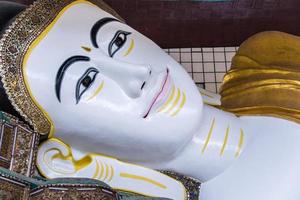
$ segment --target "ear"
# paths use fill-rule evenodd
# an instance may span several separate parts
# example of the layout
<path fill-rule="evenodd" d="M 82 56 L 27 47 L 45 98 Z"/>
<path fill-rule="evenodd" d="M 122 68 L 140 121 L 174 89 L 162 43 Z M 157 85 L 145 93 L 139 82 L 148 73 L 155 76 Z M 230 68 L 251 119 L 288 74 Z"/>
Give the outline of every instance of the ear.
<path fill-rule="evenodd" d="M 37 158 L 37 164 L 38 168 L 43 175 L 48 178 L 67 177 L 77 177 L 79 171 L 90 167 L 88 166 L 93 164 L 91 156 L 84 156 L 79 160 L 75 160 L 71 149 L 69 146 L 57 139 L 53 138 L 43 143 L 39 148 Z"/>

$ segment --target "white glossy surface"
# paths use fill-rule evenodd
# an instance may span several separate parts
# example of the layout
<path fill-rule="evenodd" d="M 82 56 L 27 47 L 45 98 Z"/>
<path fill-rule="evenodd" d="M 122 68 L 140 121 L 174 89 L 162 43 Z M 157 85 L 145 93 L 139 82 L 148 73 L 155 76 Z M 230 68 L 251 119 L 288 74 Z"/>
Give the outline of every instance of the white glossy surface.
<path fill-rule="evenodd" d="M 186 148 L 179 153 L 178 156 L 171 161 L 157 163 L 156 165 L 148 165 L 154 168 L 170 169 L 196 178 L 203 182 L 212 179 L 228 168 L 234 161 L 238 160 L 239 155 L 241 154 L 247 144 L 250 135 L 248 131 L 243 131 L 243 143 L 240 150 L 239 147 L 238 149 L 242 126 L 239 118 L 230 113 L 224 112 L 212 107 L 205 105 L 203 111 L 203 118 L 200 122 L 200 127 Z M 228 136 L 225 142 L 226 132 Z"/>
<path fill-rule="evenodd" d="M 205 181 L 201 190 L 201 200 L 267 200 L 299 200 L 299 192 L 297 188 L 299 184 L 299 164 L 300 140 L 299 125 L 285 120 L 259 117 L 247 118 L 239 118 L 233 115 L 203 104 L 201 95 L 191 79 L 181 66 L 150 40 L 123 23 L 114 21 L 103 26 L 97 34 L 99 49 L 92 46 L 90 35 L 91 28 L 98 20 L 112 16 L 95 6 L 84 1 L 77 1 L 58 17 L 38 44 L 33 48 L 24 67 L 24 71 L 32 94 L 37 101 L 47 112 L 56 127 L 54 136 L 72 147 L 66 153 L 50 140 L 40 147 L 38 154 L 39 169 L 47 176 L 52 178 L 64 176 L 64 170 L 69 170 L 68 177 L 95 177 L 96 161 L 110 164 L 117 170 L 129 171 L 145 178 L 136 182 L 132 181 L 125 182 L 117 178 L 110 181 L 114 188 L 125 187 L 129 190 L 153 196 L 160 195 L 176 199 L 183 199 L 183 189 L 178 182 L 152 170 L 126 164 L 101 155 L 113 156 L 123 161 L 130 162 L 156 169 L 173 170 Z M 87 56 L 91 60 L 87 62 L 76 62 L 66 71 L 62 82 L 60 103 L 55 93 L 55 81 L 59 67 L 69 58 L 75 55 Z M 75 96 L 76 85 L 87 69 L 91 67 L 99 71 L 94 81 L 82 96 L 78 103 Z M 127 36 L 127 43 L 111 58 L 108 53 L 108 45 L 119 30 L 130 32 Z M 168 190 L 150 189 L 149 184 L 142 185 L 150 179 L 168 185 Z M 91 157 L 93 161 L 76 169 L 77 163 L 86 156 Z M 210 98 L 205 94 L 205 100 L 214 105 L 219 103 L 219 95 L 214 95 Z M 98 93 L 96 92 L 103 82 L 103 89 Z M 61 152 L 66 157 L 58 157 L 57 152 Z M 89 47 L 91 51 L 84 50 L 82 46 Z M 169 100 L 171 102 L 165 107 L 161 107 Z M 144 117 L 150 108 L 150 114 Z"/>
<path fill-rule="evenodd" d="M 264 200 L 296 200 L 300 199 L 300 193 L 299 189 L 300 179 L 300 144 L 300 128 L 298 124 L 286 120 L 263 117 L 242 117 L 241 121 L 248 131 L 255 133 L 255 137 L 252 138 L 239 159 L 240 160 L 229 167 L 226 171 L 213 179 L 203 184 L 201 190 L 201 199 L 212 200 Z"/>
<path fill-rule="evenodd" d="M 100 155 L 89 155 L 86 163 L 74 159 L 73 155 L 77 153 L 74 151 L 57 139 L 50 139 L 41 145 L 40 144 L 38 155 L 37 157 L 39 170 L 48 178 L 67 177 L 80 177 L 96 179 L 106 183 L 111 187 L 119 190 L 132 192 L 154 197 L 163 197 L 177 200 L 181 200 L 185 199 L 186 193 L 184 186 L 179 182 L 154 170 L 123 162 L 116 159 Z"/>
<path fill-rule="evenodd" d="M 32 51 L 27 62 L 25 71 L 32 94 L 49 115 L 55 126 L 55 136 L 84 152 L 98 152 L 126 160 L 137 161 L 161 161 L 174 157 L 177 151 L 185 146 L 199 127 L 199 122 L 201 118 L 202 104 L 201 96 L 192 80 L 183 68 L 153 42 L 123 23 L 115 22 L 108 23 L 101 28 L 97 35 L 100 48 L 94 48 L 91 43 L 90 32 L 94 24 L 100 19 L 112 16 L 92 5 L 80 1 L 64 12 L 43 39 Z M 62 82 L 60 103 L 55 94 L 55 79 L 59 68 L 65 60 L 75 55 L 82 55 L 90 58 L 90 62 L 76 62 L 66 71 Z M 83 94 L 81 99 L 76 105 L 75 92 L 76 84 L 85 71 L 91 67 L 96 68 L 99 72 L 90 88 Z M 123 47 L 111 58 L 108 54 L 108 44 L 119 29 L 131 33 Z M 174 85 L 175 92 L 174 99 L 178 97 L 178 101 L 161 112 L 157 112 L 168 98 Z M 161 91 L 167 74 L 167 68 L 170 72 L 163 91 L 154 104 L 147 118 L 143 118 Z M 135 45 L 129 56 L 123 56 L 130 44 L 129 40 L 134 40 Z M 104 84 L 102 91 L 92 99 L 89 99 L 103 82 Z M 81 46 L 91 47 L 91 52 L 84 51 Z M 179 108 L 185 94 L 186 100 L 181 110 Z M 177 116 L 171 116 L 179 109 Z M 142 83 L 145 82 L 145 86 L 141 91 Z"/>

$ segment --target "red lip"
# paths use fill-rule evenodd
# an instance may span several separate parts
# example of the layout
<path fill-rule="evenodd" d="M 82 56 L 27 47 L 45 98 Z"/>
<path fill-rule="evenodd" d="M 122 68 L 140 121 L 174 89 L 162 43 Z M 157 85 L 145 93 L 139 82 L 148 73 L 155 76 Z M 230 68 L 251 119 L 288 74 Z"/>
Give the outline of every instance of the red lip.
<path fill-rule="evenodd" d="M 147 117 L 149 114 L 152 108 L 162 93 L 163 92 L 167 82 L 169 75 L 169 70 L 167 67 L 167 73 L 164 81 L 161 88 L 159 93 L 157 94 L 153 100 L 149 109 L 143 118 L 147 118 Z"/>

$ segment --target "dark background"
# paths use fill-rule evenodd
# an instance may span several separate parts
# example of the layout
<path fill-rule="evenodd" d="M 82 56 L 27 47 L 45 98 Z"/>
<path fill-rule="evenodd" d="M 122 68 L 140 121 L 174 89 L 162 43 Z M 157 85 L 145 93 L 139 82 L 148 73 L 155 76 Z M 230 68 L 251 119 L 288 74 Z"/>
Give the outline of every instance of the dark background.
<path fill-rule="evenodd" d="M 300 0 L 234 0 L 230 2 L 214 2 L 214 3 L 183 0 L 172 1 L 168 0 L 103 0 L 110 5 L 126 20 L 128 24 L 152 39 L 163 47 L 192 47 L 215 46 L 234 46 L 238 45 L 248 37 L 258 32 L 266 30 L 277 30 L 300 35 Z M 17 2 L 21 2 L 25 4 L 30 4 L 33 0 L 14 0 Z"/>

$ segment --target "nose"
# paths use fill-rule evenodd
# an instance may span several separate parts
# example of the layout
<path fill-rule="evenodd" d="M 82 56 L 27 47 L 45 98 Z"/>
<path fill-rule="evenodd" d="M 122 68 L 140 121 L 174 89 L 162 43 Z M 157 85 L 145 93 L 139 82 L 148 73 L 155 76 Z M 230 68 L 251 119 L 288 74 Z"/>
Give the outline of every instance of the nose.
<path fill-rule="evenodd" d="M 100 70 L 100 73 L 104 75 L 112 80 L 119 85 L 121 89 L 125 92 L 125 94 L 131 98 L 137 98 L 141 96 L 143 89 L 149 78 L 151 74 L 151 69 L 145 65 L 132 64 L 125 62 L 106 57 L 106 58 L 101 57 L 101 59 L 97 59 L 96 58 L 95 63 Z"/>
<path fill-rule="evenodd" d="M 132 98 L 137 98 L 141 96 L 144 87 L 150 76 L 150 72 L 151 72 L 150 68 L 142 65 L 134 65 L 126 63 L 125 65 L 124 62 L 121 66 L 122 70 L 120 70 L 120 74 L 121 76 L 118 82 L 121 87 L 128 96 Z"/>

